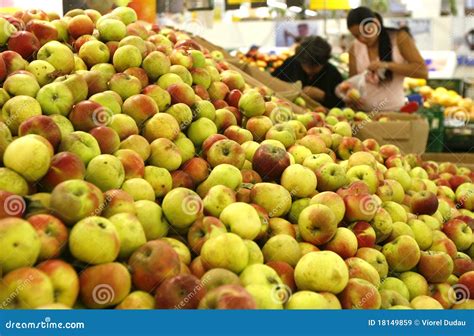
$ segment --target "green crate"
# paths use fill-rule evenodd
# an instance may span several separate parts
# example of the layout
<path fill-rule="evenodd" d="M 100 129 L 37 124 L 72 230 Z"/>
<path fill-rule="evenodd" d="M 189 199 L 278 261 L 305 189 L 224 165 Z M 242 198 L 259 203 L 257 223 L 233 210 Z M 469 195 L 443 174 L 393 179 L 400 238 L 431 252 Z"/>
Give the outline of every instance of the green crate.
<path fill-rule="evenodd" d="M 427 81 L 427 85 L 435 89 L 435 88 L 442 87 L 446 88 L 448 90 L 452 90 L 456 92 L 461 95 L 463 94 L 464 81 L 461 79 L 428 79 Z"/>
<path fill-rule="evenodd" d="M 444 145 L 444 112 L 443 107 L 437 105 L 429 108 L 423 107 L 420 108 L 417 113 L 423 116 L 427 119 L 430 128 L 428 141 L 426 151 L 429 152 L 442 152 Z"/>

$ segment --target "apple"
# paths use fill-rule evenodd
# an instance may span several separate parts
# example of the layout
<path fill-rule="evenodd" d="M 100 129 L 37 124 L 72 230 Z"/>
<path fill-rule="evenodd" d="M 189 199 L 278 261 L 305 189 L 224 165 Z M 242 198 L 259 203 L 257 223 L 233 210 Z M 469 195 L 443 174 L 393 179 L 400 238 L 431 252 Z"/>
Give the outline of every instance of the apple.
<path fill-rule="evenodd" d="M 290 165 L 290 161 L 288 153 L 284 150 L 275 146 L 269 145 L 261 145 L 255 152 L 252 162 L 252 169 L 256 171 L 260 175 L 264 181 L 271 181 L 279 179 L 284 170 Z"/>
<path fill-rule="evenodd" d="M 453 274 L 459 277 L 460 276 L 465 273 L 474 270 L 474 263 L 471 258 L 471 257 L 464 253 L 460 252 L 458 252 L 456 256 L 453 260 L 454 264 L 454 267 Z"/>
<path fill-rule="evenodd" d="M 175 140 L 179 133 L 179 125 L 175 118 L 169 114 L 163 113 L 157 113 L 152 116 L 145 124 L 143 131 L 143 135 L 149 142 L 153 142 L 155 140 L 159 138 L 166 138 L 170 140 Z"/>
<path fill-rule="evenodd" d="M 120 242 L 120 247 L 119 258 L 128 258 L 135 250 L 141 246 L 146 243 L 145 233 L 143 229 L 142 225 L 138 219 L 134 214 L 126 213 L 118 213 L 108 218 L 111 223 L 115 226 Z"/>
<path fill-rule="evenodd" d="M 201 251 L 201 256 L 203 264 L 211 268 L 216 268 L 218 267 L 227 269 L 236 273 L 239 273 L 247 266 L 249 254 L 246 246 L 242 239 L 237 235 L 232 233 L 223 233 L 216 236 L 212 237 L 203 244 Z"/>
<path fill-rule="evenodd" d="M 245 116 L 249 118 L 256 116 L 263 115 L 265 111 L 265 102 L 261 94 L 256 90 L 249 90 L 240 97 L 239 104 L 239 108 Z"/>
<path fill-rule="evenodd" d="M 284 234 L 277 234 L 269 239 L 265 244 L 262 249 L 263 257 L 264 255 L 265 262 L 270 262 L 275 261 L 284 262 L 290 265 L 290 266 L 295 267 L 301 257 L 301 251 L 297 241 L 292 237 L 288 235 Z"/>
<path fill-rule="evenodd" d="M 217 287 L 209 291 L 199 303 L 199 309 L 256 309 L 257 307 L 255 300 L 246 289 L 238 285 L 234 284 L 230 284 Z"/>
<path fill-rule="evenodd" d="M 155 296 L 156 303 L 156 307 L 160 309 L 194 309 L 198 307 L 200 301 L 202 300 L 206 293 L 206 289 L 201 281 L 193 275 L 178 275 L 167 279 L 157 288 Z"/>
<path fill-rule="evenodd" d="M 28 62 L 22 58 L 22 56 L 18 53 L 14 51 L 6 50 L 1 53 L 2 59 L 5 66 L 6 73 L 4 72 L 1 77 L 4 79 L 7 74 L 10 74 L 18 70 L 24 70 L 28 66 Z"/>
<path fill-rule="evenodd" d="M 155 305 L 155 299 L 149 293 L 142 291 L 133 291 L 125 297 L 125 298 L 120 304 L 115 307 L 115 309 L 154 309 Z"/>
<path fill-rule="evenodd" d="M 230 188 L 235 191 L 241 185 L 242 181 L 242 176 L 240 171 L 235 167 L 231 165 L 227 164 L 221 164 L 214 168 L 211 172 L 206 180 L 199 185 L 196 191 L 201 197 L 205 197 L 207 193 L 213 186 L 221 184 Z"/>
<path fill-rule="evenodd" d="M 347 182 L 346 172 L 344 170 L 341 166 L 335 163 L 326 163 L 317 169 L 316 173 L 318 182 L 318 191 L 335 191 L 346 184 Z"/>
<path fill-rule="evenodd" d="M 373 227 L 367 222 L 362 221 L 358 221 L 350 225 L 349 228 L 355 235 L 357 240 L 357 244 L 358 248 L 366 247 L 373 248 L 376 242 L 376 233 Z"/>
<path fill-rule="evenodd" d="M 78 53 L 80 57 L 86 64 L 90 68 L 97 64 L 106 63 L 110 60 L 110 53 L 107 45 L 100 41 L 96 40 L 91 40 L 84 43 L 80 48 Z"/>
<path fill-rule="evenodd" d="M 422 251 L 421 254 L 420 260 L 417 267 L 418 272 L 422 275 L 431 283 L 441 283 L 446 281 L 448 277 L 452 274 L 454 268 L 454 264 L 452 259 L 447 253 L 443 252 L 427 251 L 429 252 Z"/>
<path fill-rule="evenodd" d="M 361 141 L 359 139 L 351 137 L 343 137 L 343 138 L 337 149 L 337 152 L 339 156 L 340 157 L 344 160 L 345 160 L 349 159 L 351 155 L 355 152 L 358 152 L 363 150 L 363 146 Z"/>
<path fill-rule="evenodd" d="M 409 219 L 408 224 L 412 230 L 414 237 L 418 244 L 421 250 L 425 250 L 429 249 L 433 242 L 432 231 L 430 227 L 422 221 L 417 219 Z"/>
<path fill-rule="evenodd" d="M 394 240 L 398 237 L 403 235 L 407 235 L 413 238 L 415 238 L 413 231 L 409 225 L 405 223 L 401 222 L 393 222 L 392 227 L 392 231 L 390 235 L 385 242 L 389 242 Z"/>
<path fill-rule="evenodd" d="M 211 166 L 211 167 L 215 167 L 220 164 L 231 164 L 240 169 L 242 168 L 245 161 L 245 153 L 241 146 L 236 142 L 232 140 L 224 139 L 216 142 L 211 146 L 207 152 L 207 160 Z"/>
<path fill-rule="evenodd" d="M 387 170 L 384 175 L 385 179 L 390 179 L 395 180 L 400 183 L 405 191 L 405 192 L 411 189 L 412 182 L 411 178 L 407 171 L 402 168 L 398 167 L 392 167 Z"/>
<path fill-rule="evenodd" d="M 138 67 L 142 64 L 142 54 L 136 46 L 132 45 L 126 45 L 120 46 L 117 49 L 114 53 L 112 58 L 114 67 L 117 72 L 124 72 L 127 68 Z"/>
<path fill-rule="evenodd" d="M 351 257 L 345 260 L 345 262 L 349 271 L 349 278 L 358 278 L 363 279 L 371 283 L 378 288 L 380 285 L 380 276 L 377 270 L 371 264 L 364 260 L 360 258 L 356 257 Z"/>
<path fill-rule="evenodd" d="M 143 137 L 139 135 L 131 135 L 122 141 L 119 146 L 120 149 L 127 149 L 132 150 L 140 155 L 141 159 L 145 161 L 149 158 L 150 154 L 150 147 L 148 141 Z"/>
<path fill-rule="evenodd" d="M 238 276 L 234 273 L 226 269 L 220 268 L 215 268 L 206 272 L 201 278 L 201 282 L 205 288 L 207 292 L 219 287 L 227 285 L 240 285 L 240 280 Z"/>
<path fill-rule="evenodd" d="M 411 307 L 415 309 L 424 309 L 422 310 L 429 309 L 443 309 L 443 306 L 436 300 L 426 295 L 420 295 L 413 299 L 410 303 Z"/>
<path fill-rule="evenodd" d="M 34 98 L 27 96 L 20 96 L 13 97 L 6 102 L 3 106 L 1 115 L 2 117 L 2 121 L 7 125 L 10 130 L 12 135 L 17 135 L 19 126 L 25 121 L 31 117 L 41 115 L 41 106 Z"/>
<path fill-rule="evenodd" d="M 297 287 L 300 290 L 323 291 L 335 294 L 342 292 L 348 283 L 349 279 L 348 269 L 343 260 L 336 253 L 329 251 L 321 251 L 319 252 L 311 252 L 303 256 L 299 261 L 295 268 L 295 279 Z M 324 269 L 328 272 L 319 272 L 320 269 Z"/>
<path fill-rule="evenodd" d="M 81 301 L 89 308 L 104 308 L 116 305 L 126 298 L 130 291 L 131 287 L 131 279 L 130 274 L 125 266 L 119 263 L 105 263 L 103 264 L 89 267 L 82 272 L 79 277 L 80 285 L 80 293 Z"/>
<path fill-rule="evenodd" d="M 4 166 L 11 169 L 24 177 L 26 181 L 33 182 L 40 180 L 48 171 L 52 155 L 52 148 L 47 140 L 42 137 L 37 135 L 29 134 L 12 141 L 5 150 L 3 158 Z"/>
<path fill-rule="evenodd" d="M 337 229 L 335 235 L 323 246 L 324 250 L 332 251 L 336 253 L 344 259 L 352 257 L 356 254 L 358 246 L 357 238 L 353 232 L 347 228 L 341 227 Z"/>
<path fill-rule="evenodd" d="M 291 147 L 296 141 L 296 136 L 294 130 L 288 125 L 284 123 L 280 123 L 282 124 L 277 124 L 268 130 L 268 131 L 265 138 L 268 139 L 278 140 L 279 141 L 287 148 Z"/>
<path fill-rule="evenodd" d="M 412 196 L 411 203 L 411 208 L 412 212 L 418 215 L 431 215 L 435 213 L 438 208 L 438 199 L 435 194 L 428 191 L 421 191 Z"/>
<path fill-rule="evenodd" d="M 45 44 L 38 50 L 37 57 L 38 60 L 44 60 L 50 63 L 56 70 L 62 74 L 67 74 L 71 73 L 74 69 L 74 65 L 75 65 L 73 52 L 65 45 L 57 41 L 50 41 Z"/>
<path fill-rule="evenodd" d="M 389 267 L 386 259 L 384 255 L 379 251 L 373 248 L 363 247 L 364 248 L 359 248 L 355 256 L 362 259 L 366 261 L 374 267 L 377 271 L 379 273 L 380 279 L 385 279 L 387 276 Z"/>
<path fill-rule="evenodd" d="M 381 309 L 395 309 L 392 307 L 406 307 L 407 310 L 410 304 L 409 301 L 397 292 L 393 290 L 383 289 L 385 290 L 379 290 L 379 291 L 381 298 Z"/>
<path fill-rule="evenodd" d="M 133 76 L 131 76 L 125 73 L 116 73 L 110 78 L 108 85 L 109 89 L 119 94 L 122 99 L 124 100 L 132 96 L 140 93 L 142 89 L 142 85 L 139 79 Z"/>
<path fill-rule="evenodd" d="M 291 194 L 283 187 L 279 185 L 270 183 L 258 183 L 252 188 L 250 196 L 252 202 L 263 207 L 267 211 L 270 218 L 276 217 L 280 217 L 288 213 L 291 207 Z"/>
<path fill-rule="evenodd" d="M 88 217 L 76 223 L 70 233 L 69 244 L 69 249 L 74 257 L 84 262 L 91 264 L 100 264 L 114 261 L 118 256 L 120 249 L 120 240 L 118 232 L 113 224 L 108 220 L 102 217 L 92 216 L 93 217 Z M 83 243 L 87 240 L 87 244 Z"/>
<path fill-rule="evenodd" d="M 355 195 L 349 195 L 344 197 L 344 201 L 346 209 L 345 218 L 348 222 L 359 221 L 369 221 L 373 220 L 377 212 L 379 205 L 373 195 L 367 194 L 359 194 Z"/>
<path fill-rule="evenodd" d="M 0 256 L 0 264 L 4 272 L 9 272 L 22 267 L 33 266 L 37 260 L 40 254 L 42 245 L 41 238 L 36 230 L 30 223 L 18 218 L 11 217 L 0 220 L 0 229 L 2 246 L 4 246 L 3 252 Z M 11 209 L 14 205 L 15 199 L 10 198 L 8 205 Z"/>
<path fill-rule="evenodd" d="M 59 219 L 47 214 L 40 214 L 29 217 L 28 221 L 37 232 L 41 243 L 40 253 L 37 260 L 45 260 L 58 257 L 61 253 L 68 240 L 68 232 L 64 224 Z"/>
<path fill-rule="evenodd" d="M 413 268 L 417 264 L 420 259 L 420 250 L 414 238 L 407 235 L 401 235 L 394 240 L 384 245 L 382 251 L 386 258 L 389 265 L 392 269 L 396 271 L 401 272 L 407 271 Z"/>
<path fill-rule="evenodd" d="M 50 167 L 47 173 L 41 180 L 39 183 L 44 190 L 49 191 L 53 190 L 53 188 L 62 182 L 69 180 L 79 179 L 80 180 L 84 179 L 85 175 L 85 168 L 84 164 L 81 160 L 76 154 L 69 152 L 62 152 L 53 156 L 51 160 Z"/>
<path fill-rule="evenodd" d="M 55 26 L 51 22 L 40 20 L 34 19 L 25 24 L 25 30 L 30 32 L 34 34 L 39 41 L 40 45 L 44 45 L 46 43 L 50 41 L 54 41 L 58 39 L 58 32 Z"/>
<path fill-rule="evenodd" d="M 47 84 L 40 89 L 39 90 L 36 96 L 36 99 L 40 105 L 42 110 L 44 114 L 48 115 L 59 114 L 65 116 L 69 113 L 74 103 L 74 95 L 65 83 L 57 82 L 52 82 L 54 83 Z"/>
<path fill-rule="evenodd" d="M 123 165 L 119 159 L 112 155 L 106 154 L 101 155 L 97 156 L 90 161 L 87 167 L 86 173 L 85 180 L 92 183 L 98 187 L 104 192 L 111 189 L 116 189 L 120 187 L 123 183 L 125 179 L 125 173 Z"/>
<path fill-rule="evenodd" d="M 307 197 L 313 195 L 316 189 L 317 181 L 315 173 L 310 169 L 299 164 L 295 164 L 287 167 L 283 172 L 281 176 L 281 185 L 289 191 L 291 195 L 299 198 L 303 197 Z"/>
<path fill-rule="evenodd" d="M 164 138 L 159 138 L 150 143 L 150 147 L 151 153 L 148 162 L 152 165 L 164 168 L 173 171 L 178 169 L 182 162 L 182 158 L 177 146 L 172 142 L 168 139 Z"/>
<path fill-rule="evenodd" d="M 357 181 L 362 181 L 366 183 L 369 188 L 369 192 L 374 195 L 379 185 L 379 181 L 378 181 L 376 173 L 374 169 L 367 165 L 358 165 L 351 168 L 347 171 L 346 175 L 350 183 Z"/>
<path fill-rule="evenodd" d="M 29 59 L 33 54 L 39 50 L 41 46 L 40 42 L 36 36 L 32 33 L 28 31 L 17 31 L 13 32 L 8 40 L 8 49 L 14 51 L 18 53 L 25 59 Z"/>
<path fill-rule="evenodd" d="M 375 286 L 369 282 L 363 279 L 353 278 L 348 281 L 347 285 L 343 291 L 339 294 L 339 298 L 341 303 L 342 308 L 347 309 L 379 309 L 381 306 L 381 297 Z"/>
<path fill-rule="evenodd" d="M 472 229 L 467 225 L 465 221 L 458 219 L 452 219 L 443 224 L 442 231 L 454 242 L 458 250 L 463 251 L 468 249 L 472 244 Z"/>
<path fill-rule="evenodd" d="M 78 275 L 71 265 L 59 259 L 51 259 L 41 262 L 36 268 L 46 274 L 49 278 L 52 284 L 54 292 L 54 301 L 68 307 L 72 307 L 76 301 L 79 293 L 79 280 Z"/>
<path fill-rule="evenodd" d="M 57 148 L 61 140 L 61 133 L 59 128 L 54 121 L 50 117 L 46 116 L 33 116 L 21 123 L 18 129 L 18 135 L 21 137 L 28 134 L 36 134 L 41 136 L 48 140 L 53 147 L 53 148 Z"/>
<path fill-rule="evenodd" d="M 2 300 L 2 308 L 17 309 L 33 309 L 45 305 L 52 304 L 54 301 L 53 285 L 47 275 L 38 269 L 30 267 L 22 267 L 9 272 L 2 280 L 2 286 L 0 289 L 0 297 Z"/>
<path fill-rule="evenodd" d="M 193 222 L 202 215 L 203 209 L 203 204 L 201 198 L 194 191 L 184 188 L 176 188 L 167 193 L 162 203 L 163 211 L 170 224 L 176 228 L 185 229 L 192 225 Z"/>
<path fill-rule="evenodd" d="M 96 26 L 100 35 L 101 39 L 105 41 L 119 41 L 126 36 L 127 32 L 126 25 L 121 21 L 116 19 L 110 18 L 106 18 L 97 22 Z"/>
<path fill-rule="evenodd" d="M 12 96 L 18 96 L 22 95 L 26 96 L 35 97 L 40 87 L 34 75 L 25 71 L 25 73 L 15 73 L 8 76 L 3 84 L 3 88 Z"/>
<path fill-rule="evenodd" d="M 121 188 L 121 189 L 125 191 L 131 195 L 135 201 L 144 200 L 148 200 L 152 201 L 155 200 L 155 193 L 153 188 L 148 181 L 142 178 L 133 178 L 125 180 Z"/>
<path fill-rule="evenodd" d="M 104 193 L 104 197 L 105 201 L 101 215 L 106 218 L 109 218 L 117 214 L 124 214 L 126 213 L 135 215 L 137 213 L 134 202 L 133 197 L 125 191 L 118 189 L 112 189 Z"/>
<path fill-rule="evenodd" d="M 220 107 L 215 103 L 214 104 L 216 108 L 216 116 L 214 121 L 216 126 L 218 130 L 223 131 L 229 127 L 233 125 L 237 125 L 237 119 L 235 115 L 228 108 Z"/>
<path fill-rule="evenodd" d="M 474 286 L 474 271 L 470 271 L 463 274 L 463 275 L 459 277 L 458 285 L 463 287 L 465 292 L 468 292 L 464 294 L 465 297 L 469 296 L 469 300 L 473 300 Z"/>

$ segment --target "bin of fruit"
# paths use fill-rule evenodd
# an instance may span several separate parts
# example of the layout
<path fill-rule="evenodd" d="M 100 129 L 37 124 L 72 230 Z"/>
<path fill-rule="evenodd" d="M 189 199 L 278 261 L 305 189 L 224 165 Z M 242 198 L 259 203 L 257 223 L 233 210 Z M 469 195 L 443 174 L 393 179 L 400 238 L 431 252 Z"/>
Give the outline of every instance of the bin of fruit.
<path fill-rule="evenodd" d="M 401 153 L 399 146 L 355 138 L 349 120 L 368 118 L 352 111 L 294 113 L 292 105 L 231 68 L 217 53 L 212 53 L 184 33 L 138 21 L 133 10 L 122 6 L 105 15 L 89 10 L 73 10 L 60 19 L 39 11 L 25 11 L 1 17 L 0 91 L 0 267 L 1 271 L 0 302 L 2 308 L 55 309 L 81 308 L 150 309 L 327 309 L 434 308 L 473 309 L 474 302 L 468 294 L 474 283 L 472 234 L 474 202 L 474 172 L 460 164 L 425 162 L 417 155 Z"/>

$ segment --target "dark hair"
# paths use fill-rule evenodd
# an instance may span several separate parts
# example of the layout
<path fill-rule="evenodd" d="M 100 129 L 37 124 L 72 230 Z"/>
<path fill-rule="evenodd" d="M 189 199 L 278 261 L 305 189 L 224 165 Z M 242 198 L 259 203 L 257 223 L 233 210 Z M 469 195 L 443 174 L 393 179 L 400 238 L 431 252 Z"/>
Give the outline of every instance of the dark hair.
<path fill-rule="evenodd" d="M 361 6 L 357 8 L 350 10 L 347 19 L 347 27 L 350 28 L 356 25 L 359 26 L 361 33 L 366 32 L 369 34 L 377 34 L 379 38 L 379 45 L 378 49 L 379 57 L 381 61 L 389 62 L 393 61 L 392 44 L 389 33 L 395 31 L 404 30 L 409 34 L 409 29 L 405 27 L 400 29 L 388 28 L 384 26 L 383 19 L 381 15 L 366 7 Z M 390 81 L 393 77 L 393 73 L 387 69 L 386 74 L 386 80 Z M 374 24 L 374 18 L 381 24 L 377 24 L 376 31 L 372 30 L 375 28 L 367 26 L 370 24 Z"/>
<path fill-rule="evenodd" d="M 321 37 L 317 36 L 309 36 L 311 37 L 306 37 L 296 49 L 296 57 L 300 64 L 315 65 L 325 65 L 328 61 L 331 55 L 331 46 L 326 40 Z"/>

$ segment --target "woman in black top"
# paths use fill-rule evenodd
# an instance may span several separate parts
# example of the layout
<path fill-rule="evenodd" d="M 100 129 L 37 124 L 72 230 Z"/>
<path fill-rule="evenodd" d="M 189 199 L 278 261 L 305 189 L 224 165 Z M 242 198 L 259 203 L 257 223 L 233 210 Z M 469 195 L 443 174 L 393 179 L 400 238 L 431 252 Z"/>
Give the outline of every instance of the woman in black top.
<path fill-rule="evenodd" d="M 279 68 L 274 71 L 272 75 L 282 80 L 289 82 L 301 81 L 303 85 L 305 93 L 313 99 L 319 102 L 324 106 L 330 108 L 338 106 L 343 106 L 343 102 L 335 95 L 335 88 L 344 80 L 335 66 L 331 65 L 328 61 L 331 55 L 331 47 L 327 41 L 318 36 L 305 38 L 297 48 L 294 56 L 286 60 Z"/>

